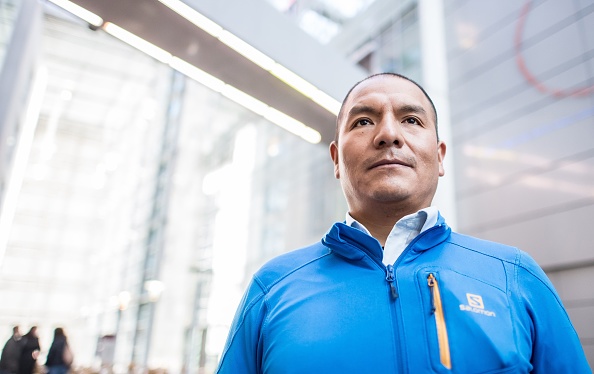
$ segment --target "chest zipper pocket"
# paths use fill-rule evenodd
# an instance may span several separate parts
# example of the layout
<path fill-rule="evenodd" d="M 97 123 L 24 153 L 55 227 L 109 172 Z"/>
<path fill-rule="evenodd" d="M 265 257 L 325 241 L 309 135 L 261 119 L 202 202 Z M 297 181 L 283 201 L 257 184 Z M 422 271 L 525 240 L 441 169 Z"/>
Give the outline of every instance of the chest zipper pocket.
<path fill-rule="evenodd" d="M 432 313 L 435 319 L 439 350 L 440 361 L 442 365 L 448 369 L 452 369 L 450 351 L 444 313 L 438 282 L 434 275 L 432 273 L 427 276 L 427 282 L 430 290 L 431 296 Z"/>

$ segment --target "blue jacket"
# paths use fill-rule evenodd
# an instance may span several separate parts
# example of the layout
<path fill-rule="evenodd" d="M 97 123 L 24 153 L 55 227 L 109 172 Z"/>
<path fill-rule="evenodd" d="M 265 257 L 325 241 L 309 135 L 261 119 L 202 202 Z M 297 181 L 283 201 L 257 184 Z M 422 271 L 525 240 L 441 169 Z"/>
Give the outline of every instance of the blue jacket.
<path fill-rule="evenodd" d="M 357 229 L 336 222 L 320 243 L 282 255 L 265 264 L 254 276 L 236 314 L 217 373 L 529 373 L 591 373 L 577 335 L 550 281 L 531 257 L 518 249 L 453 233 L 440 216 L 437 225 L 421 234 L 409 244 L 393 266 L 382 265 L 382 249 L 378 241 Z"/>

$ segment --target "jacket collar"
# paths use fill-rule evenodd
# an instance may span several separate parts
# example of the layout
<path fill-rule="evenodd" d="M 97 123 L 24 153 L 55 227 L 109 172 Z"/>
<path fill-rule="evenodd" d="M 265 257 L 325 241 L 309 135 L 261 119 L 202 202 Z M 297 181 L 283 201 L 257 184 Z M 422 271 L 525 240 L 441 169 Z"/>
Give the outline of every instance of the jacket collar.
<path fill-rule="evenodd" d="M 383 250 L 380 244 L 376 239 L 360 230 L 347 225 L 343 222 L 337 222 L 332 226 L 328 232 L 322 239 L 322 243 L 332 251 L 341 256 L 351 260 L 360 260 L 367 254 L 381 264 L 383 256 Z M 435 226 L 418 235 L 409 245 L 411 250 L 419 253 L 427 250 L 443 242 L 450 236 L 451 229 L 440 214 Z"/>

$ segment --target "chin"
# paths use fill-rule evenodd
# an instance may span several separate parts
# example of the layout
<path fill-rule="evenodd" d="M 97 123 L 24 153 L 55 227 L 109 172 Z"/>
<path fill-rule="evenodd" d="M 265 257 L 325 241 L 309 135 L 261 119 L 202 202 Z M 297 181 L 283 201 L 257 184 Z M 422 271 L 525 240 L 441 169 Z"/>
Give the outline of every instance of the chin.
<path fill-rule="evenodd" d="M 395 202 L 404 200 L 410 197 L 412 195 L 408 192 L 399 188 L 397 189 L 381 189 L 373 191 L 371 195 L 372 199 L 376 201 L 387 202 Z"/>

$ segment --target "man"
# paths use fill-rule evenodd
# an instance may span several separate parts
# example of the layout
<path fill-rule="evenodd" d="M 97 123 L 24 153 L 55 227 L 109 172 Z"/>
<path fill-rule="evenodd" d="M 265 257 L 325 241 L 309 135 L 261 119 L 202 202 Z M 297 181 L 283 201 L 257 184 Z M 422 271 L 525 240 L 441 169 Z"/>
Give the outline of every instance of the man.
<path fill-rule="evenodd" d="M 37 326 L 32 326 L 29 331 L 22 338 L 22 350 L 21 355 L 19 361 L 19 365 L 18 374 L 33 374 L 36 368 L 36 361 L 40 353 L 40 349 L 39 338 L 37 334 Z"/>
<path fill-rule="evenodd" d="M 21 355 L 23 345 L 21 340 L 21 336 L 19 326 L 13 326 L 13 333 L 4 346 L 0 359 L 0 374 L 17 374 L 19 367 L 19 362 Z"/>
<path fill-rule="evenodd" d="M 407 78 L 396 74 L 378 74 L 361 81 L 347 94 L 338 116 L 336 138 L 329 147 L 336 174 L 350 208 L 345 223 L 335 223 L 320 243 L 280 256 L 266 264 L 255 274 L 236 315 L 218 369 L 218 373 L 421 373 L 442 372 L 465 373 L 591 373 L 576 333 L 550 281 L 530 257 L 518 249 L 453 233 L 431 203 L 440 177 L 444 175 L 443 160 L 447 147 L 437 136 L 437 116 L 432 101 L 421 87 Z"/>

